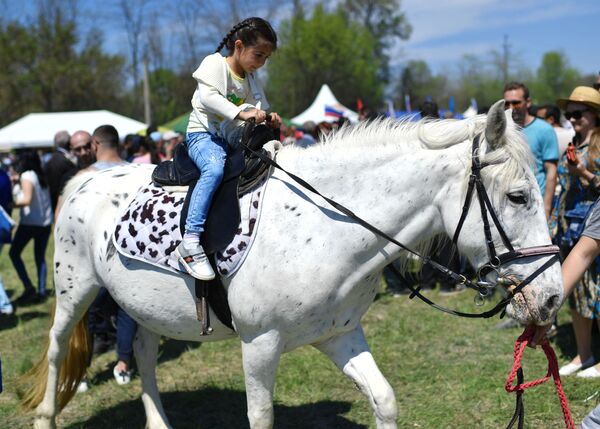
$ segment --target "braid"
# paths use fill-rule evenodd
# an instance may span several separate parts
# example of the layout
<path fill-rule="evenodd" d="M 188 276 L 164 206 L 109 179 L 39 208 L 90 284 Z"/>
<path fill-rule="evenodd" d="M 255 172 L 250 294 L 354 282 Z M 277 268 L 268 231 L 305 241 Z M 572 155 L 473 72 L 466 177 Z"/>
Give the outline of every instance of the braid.
<path fill-rule="evenodd" d="M 247 27 L 251 26 L 251 22 L 249 18 L 240 22 L 233 27 L 222 40 L 218 46 L 215 52 L 215 53 L 219 52 L 224 48 L 222 47 L 226 47 L 229 42 L 231 37 L 239 30 L 245 27 Z"/>

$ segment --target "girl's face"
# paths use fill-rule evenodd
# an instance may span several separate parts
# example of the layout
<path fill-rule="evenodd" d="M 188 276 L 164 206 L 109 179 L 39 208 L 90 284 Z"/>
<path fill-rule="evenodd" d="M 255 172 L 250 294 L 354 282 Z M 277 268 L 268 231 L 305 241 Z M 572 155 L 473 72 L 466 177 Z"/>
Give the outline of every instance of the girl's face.
<path fill-rule="evenodd" d="M 585 137 L 590 129 L 594 128 L 596 115 L 595 111 L 588 106 L 582 103 L 570 102 L 567 106 L 565 116 L 571 123 L 575 131 L 580 134 L 585 138 Z"/>
<path fill-rule="evenodd" d="M 234 58 L 242 70 L 246 73 L 253 73 L 258 69 L 262 67 L 273 52 L 273 45 L 260 37 L 257 44 L 250 46 L 246 46 L 238 39 L 235 44 Z"/>

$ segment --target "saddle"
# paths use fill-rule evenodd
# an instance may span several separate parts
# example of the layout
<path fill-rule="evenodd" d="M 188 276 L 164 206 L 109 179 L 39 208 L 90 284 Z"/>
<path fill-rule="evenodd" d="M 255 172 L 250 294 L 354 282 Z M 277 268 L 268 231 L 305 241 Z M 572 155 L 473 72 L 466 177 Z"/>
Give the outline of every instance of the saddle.
<path fill-rule="evenodd" d="M 240 218 L 239 198 L 251 190 L 267 176 L 269 169 L 252 151 L 261 153 L 268 156 L 268 152 L 261 147 L 267 142 L 278 138 L 278 133 L 261 124 L 257 125 L 251 121 L 245 124 L 238 143 L 229 155 L 225 165 L 223 181 L 215 193 L 207 218 L 204 231 L 202 235 L 202 245 L 206 253 L 210 255 L 226 246 L 232 239 L 239 226 Z M 164 161 L 157 165 L 152 174 L 152 180 L 156 185 L 165 186 L 189 186 L 182 211 L 180 228 L 183 237 L 185 230 L 185 223 L 192 192 L 200 176 L 200 172 L 189 156 L 185 144 L 180 144 L 175 149 L 173 160 Z M 240 162 L 240 158 L 244 158 L 244 162 Z M 242 165 L 244 168 L 235 168 Z"/>
<path fill-rule="evenodd" d="M 278 130 L 274 131 L 263 125 L 256 125 L 253 121 L 249 121 L 244 126 L 240 139 L 233 152 L 229 155 L 225 165 L 223 181 L 215 193 L 207 218 L 201 240 L 205 252 L 210 255 L 223 248 L 233 239 L 239 226 L 241 217 L 239 202 L 239 197 L 249 192 L 268 175 L 269 168 L 254 152 L 259 152 L 264 156 L 269 154 L 262 146 L 272 140 L 278 140 L 279 135 Z M 185 234 L 185 222 L 193 190 L 200 176 L 200 172 L 189 156 L 185 145 L 181 144 L 176 147 L 172 161 L 163 161 L 153 170 L 152 179 L 155 184 L 163 186 L 189 186 L 181 213 L 180 222 L 181 236 Z M 209 304 L 221 322 L 233 330 L 231 314 L 227 300 L 227 296 L 219 276 L 209 282 L 195 279 L 196 308 L 197 318 L 201 323 L 201 335 L 210 335 L 211 331 L 208 306 Z M 213 258 L 209 258 L 216 272 Z M 243 168 L 236 168 L 237 165 L 243 165 Z M 239 162 L 242 156 L 244 162 Z"/>

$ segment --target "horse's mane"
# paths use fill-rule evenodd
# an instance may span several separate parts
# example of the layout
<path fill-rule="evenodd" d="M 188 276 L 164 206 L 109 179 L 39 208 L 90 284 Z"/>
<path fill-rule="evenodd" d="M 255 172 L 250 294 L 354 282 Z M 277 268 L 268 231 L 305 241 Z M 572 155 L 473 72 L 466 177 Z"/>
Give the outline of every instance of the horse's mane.
<path fill-rule="evenodd" d="M 301 151 L 325 151 L 348 150 L 349 147 L 358 147 L 371 151 L 382 150 L 392 145 L 400 154 L 413 152 L 417 150 L 440 150 L 467 141 L 471 141 L 479 134 L 481 141 L 480 160 L 490 165 L 481 171 L 490 196 L 496 205 L 499 200 L 491 196 L 505 194 L 517 179 L 523 178 L 524 172 L 533 167 L 533 156 L 520 130 L 511 119 L 507 119 L 507 127 L 504 137 L 504 145 L 490 152 L 483 136 L 485 130 L 487 115 L 478 115 L 465 120 L 423 120 L 415 122 L 410 118 L 395 120 L 387 118 L 373 120 L 354 125 L 347 125 L 325 137 L 322 141 L 306 149 L 291 149 Z M 414 249 L 423 255 L 429 255 L 442 243 L 443 237 L 437 236 L 420 242 Z M 471 164 L 471 144 L 465 147 L 464 161 L 465 165 L 465 191 Z M 411 263 L 409 259 L 403 257 L 400 268 L 405 271 Z M 406 252 L 402 252 L 403 256 L 408 256 Z"/>

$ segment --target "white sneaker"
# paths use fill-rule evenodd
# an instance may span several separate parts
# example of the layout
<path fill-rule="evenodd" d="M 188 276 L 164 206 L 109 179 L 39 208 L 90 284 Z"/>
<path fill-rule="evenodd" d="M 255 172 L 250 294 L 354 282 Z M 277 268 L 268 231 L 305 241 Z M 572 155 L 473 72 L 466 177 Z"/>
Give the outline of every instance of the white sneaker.
<path fill-rule="evenodd" d="M 113 374 L 116 381 L 119 385 L 123 385 L 128 384 L 131 380 L 132 371 L 131 370 L 123 371 L 119 371 L 116 365 L 113 370 Z"/>
<path fill-rule="evenodd" d="M 567 364 L 563 366 L 559 369 L 559 375 L 564 376 L 572 375 L 577 372 L 581 369 L 591 367 L 595 364 L 595 360 L 593 356 L 590 356 L 585 362 L 577 364 L 571 363 Z"/>
<path fill-rule="evenodd" d="M 199 243 L 190 245 L 184 239 L 177 247 L 174 252 L 179 261 L 190 275 L 201 280 L 211 280 L 215 278 L 215 273 L 202 247 Z"/>
<path fill-rule="evenodd" d="M 579 372 L 575 375 L 579 378 L 596 378 L 600 377 L 600 372 L 593 366 L 592 366 L 588 368 Z"/>
<path fill-rule="evenodd" d="M 85 378 L 83 379 L 82 379 L 77 388 L 76 392 L 79 393 L 83 393 L 89 390 L 89 386 L 86 378 Z"/>

